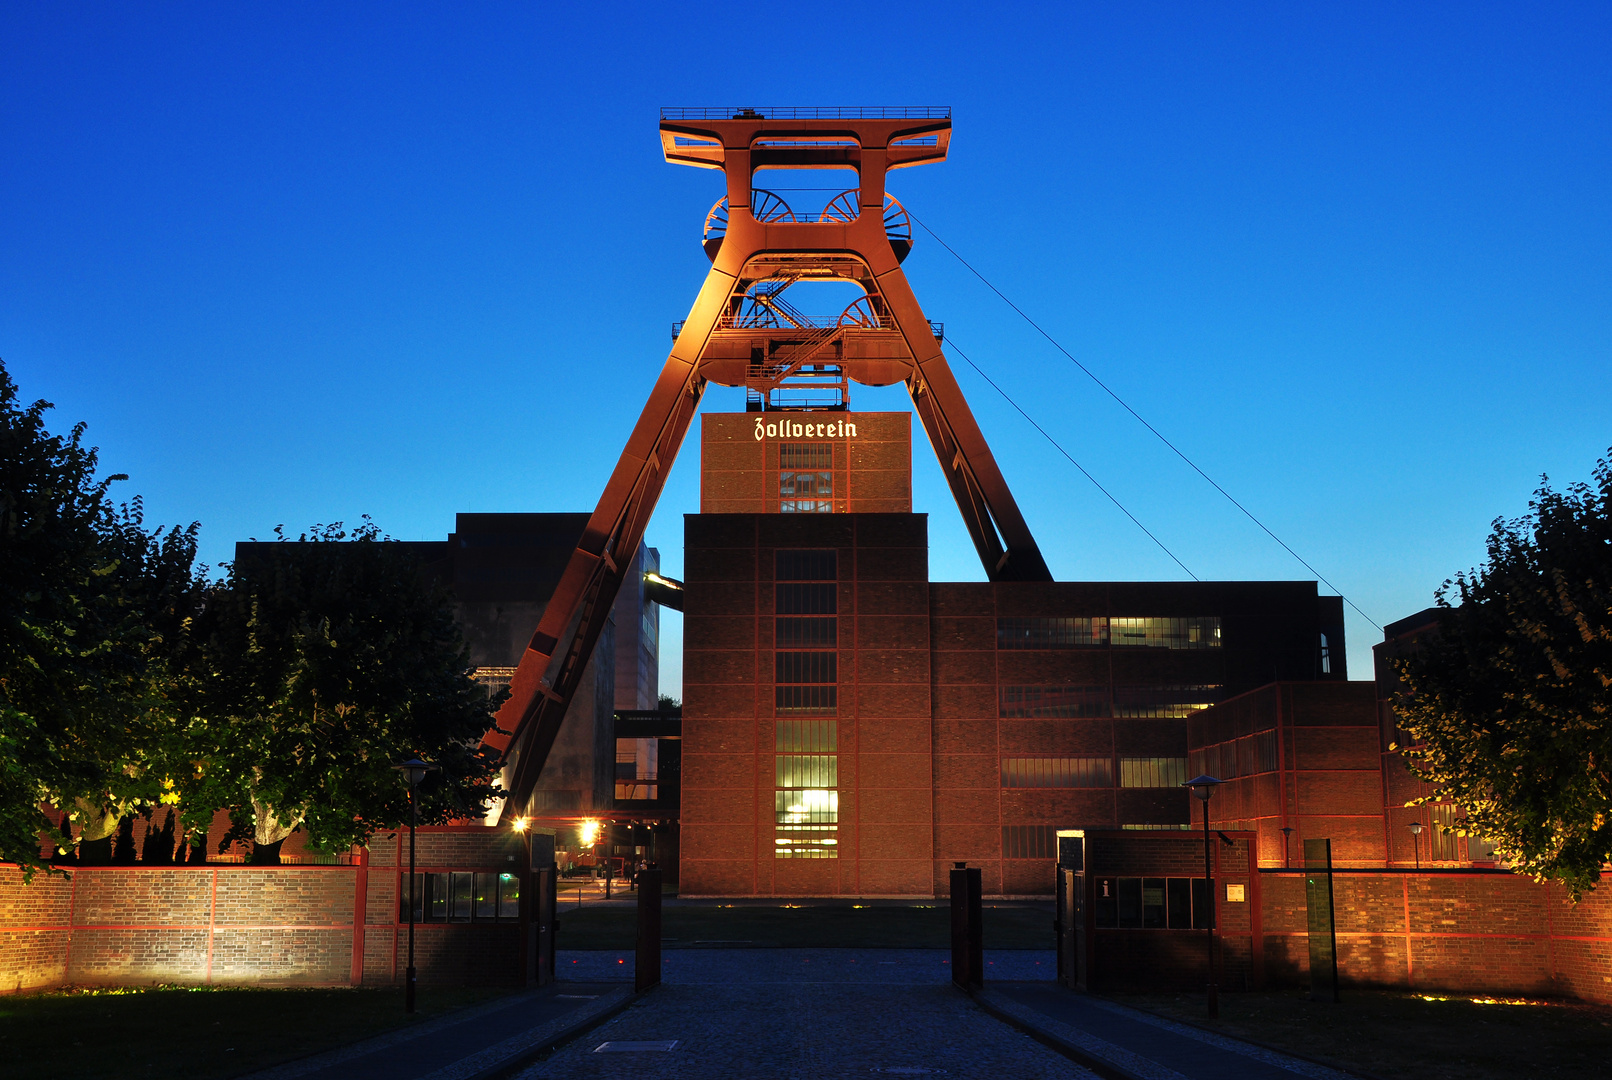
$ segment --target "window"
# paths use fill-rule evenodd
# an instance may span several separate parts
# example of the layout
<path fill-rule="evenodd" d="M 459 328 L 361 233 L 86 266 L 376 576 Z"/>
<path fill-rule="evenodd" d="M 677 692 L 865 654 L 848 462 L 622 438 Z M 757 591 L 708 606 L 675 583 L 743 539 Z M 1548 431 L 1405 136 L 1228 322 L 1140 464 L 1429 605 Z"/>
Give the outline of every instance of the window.
<path fill-rule="evenodd" d="M 653 800 L 658 798 L 658 738 L 616 738 L 615 792 L 614 798 L 618 800 Z"/>
<path fill-rule="evenodd" d="M 798 583 L 780 583 L 775 586 L 776 594 L 776 610 L 779 615 L 834 615 L 837 610 L 837 588 L 836 584 Z"/>
<path fill-rule="evenodd" d="M 1094 923 L 1097 928 L 1159 929 L 1202 930 L 1207 927 L 1209 900 L 1206 880 L 1201 878 L 1104 878 L 1094 879 Z"/>
<path fill-rule="evenodd" d="M 1331 654 L 1328 639 L 1326 633 L 1320 633 L 1320 668 L 1322 674 L 1331 674 Z"/>
<path fill-rule="evenodd" d="M 1189 757 L 1189 770 L 1196 775 L 1209 775 L 1221 779 L 1229 779 L 1276 771 L 1278 766 L 1277 737 L 1274 729 L 1192 751 Z"/>
<path fill-rule="evenodd" d="M 836 858 L 838 837 L 837 728 L 835 720 L 793 720 L 793 716 L 832 716 L 837 710 L 837 554 L 834 550 L 781 550 L 776 552 L 775 695 L 776 728 L 775 789 L 775 855 L 779 858 Z M 812 480 L 813 487 L 829 480 L 826 474 Z M 799 453 L 817 452 L 808 444 Z M 799 489 L 801 473 L 793 480 Z"/>
<path fill-rule="evenodd" d="M 830 753 L 836 750 L 837 722 L 833 720 L 778 720 L 776 727 L 776 748 L 779 752 Z"/>
<path fill-rule="evenodd" d="M 1452 804 L 1436 804 L 1431 807 L 1431 821 L 1430 840 L 1428 846 L 1428 858 L 1434 862 L 1453 862 L 1458 860 L 1458 837 L 1454 831 L 1456 807 Z"/>
<path fill-rule="evenodd" d="M 775 653 L 775 683 L 837 683 L 837 651 L 780 651 Z"/>
<path fill-rule="evenodd" d="M 833 444 L 825 443 L 780 443 L 780 468 L 787 470 L 798 470 L 802 469 L 827 470 L 833 468 Z"/>
<path fill-rule="evenodd" d="M 837 553 L 833 550 L 778 550 L 775 554 L 775 576 L 778 581 L 837 581 Z"/>
<path fill-rule="evenodd" d="M 837 619 L 833 617 L 778 617 L 776 621 L 775 645 L 779 647 L 802 646 L 833 648 L 837 645 Z"/>
<path fill-rule="evenodd" d="M 1107 644 L 1107 618 L 1012 617 L 997 619 L 997 643 L 999 649 L 1056 649 Z"/>
<path fill-rule="evenodd" d="M 1116 646 L 1139 646 L 1175 649 L 1197 649 L 1218 648 L 1221 643 L 1220 619 L 1216 617 L 1113 617 L 1108 620 L 1111 643 Z"/>
<path fill-rule="evenodd" d="M 1002 854 L 1004 859 L 1057 859 L 1056 825 L 1014 825 L 1002 827 Z"/>
<path fill-rule="evenodd" d="M 1163 686 L 1117 686 L 1114 695 L 1113 715 L 1122 718 L 1183 718 L 1196 711 L 1206 708 L 1220 700 L 1222 687 L 1218 685 L 1167 685 Z"/>
<path fill-rule="evenodd" d="M 1111 712 L 1108 687 L 1104 686 L 1001 686 L 999 690 L 999 716 L 1003 718 L 1054 718 L 1107 717 Z"/>
<path fill-rule="evenodd" d="M 519 918 L 520 876 L 512 873 L 445 872 L 441 873 L 419 873 L 414 875 L 415 922 L 513 921 Z M 408 882 L 404 881 L 399 906 L 399 922 L 408 921 Z"/>
<path fill-rule="evenodd" d="M 1002 759 L 1001 782 L 1003 787 L 1014 788 L 1105 788 L 1113 786 L 1113 762 L 1109 756 L 1069 756 L 1065 757 L 1018 757 Z"/>
<path fill-rule="evenodd" d="M 1121 757 L 1120 762 L 1120 787 L 1125 788 L 1147 788 L 1180 787 L 1188 778 L 1186 774 L 1187 759 L 1175 757 Z"/>

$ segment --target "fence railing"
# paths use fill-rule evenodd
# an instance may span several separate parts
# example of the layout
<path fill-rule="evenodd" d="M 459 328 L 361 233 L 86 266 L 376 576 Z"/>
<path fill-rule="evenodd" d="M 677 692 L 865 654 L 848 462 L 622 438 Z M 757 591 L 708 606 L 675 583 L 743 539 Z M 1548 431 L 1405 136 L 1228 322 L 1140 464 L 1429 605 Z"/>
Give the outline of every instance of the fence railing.
<path fill-rule="evenodd" d="M 661 120 L 759 119 L 799 120 L 816 119 L 951 119 L 951 106 L 824 106 L 820 107 L 664 107 L 660 110 Z"/>

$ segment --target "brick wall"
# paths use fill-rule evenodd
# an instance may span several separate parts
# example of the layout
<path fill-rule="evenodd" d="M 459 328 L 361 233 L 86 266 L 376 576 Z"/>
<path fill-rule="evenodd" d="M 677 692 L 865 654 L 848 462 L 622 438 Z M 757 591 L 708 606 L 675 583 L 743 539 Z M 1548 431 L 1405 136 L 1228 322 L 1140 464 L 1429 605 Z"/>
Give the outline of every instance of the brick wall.
<path fill-rule="evenodd" d="M 254 867 L 238 865 L 73 867 L 68 877 L 39 874 L 26 885 L 18 868 L 0 865 L 0 994 L 60 985 L 168 983 L 286 985 L 339 985 L 400 982 L 406 962 L 406 931 L 398 925 L 400 876 L 407 863 L 407 835 L 388 834 L 375 839 L 370 860 L 359 865 Z M 487 924 L 422 924 L 417 930 L 417 966 L 421 982 L 520 984 L 523 922 Z M 420 829 L 416 862 L 421 871 L 525 871 L 524 843 L 506 830 L 472 826 Z"/>

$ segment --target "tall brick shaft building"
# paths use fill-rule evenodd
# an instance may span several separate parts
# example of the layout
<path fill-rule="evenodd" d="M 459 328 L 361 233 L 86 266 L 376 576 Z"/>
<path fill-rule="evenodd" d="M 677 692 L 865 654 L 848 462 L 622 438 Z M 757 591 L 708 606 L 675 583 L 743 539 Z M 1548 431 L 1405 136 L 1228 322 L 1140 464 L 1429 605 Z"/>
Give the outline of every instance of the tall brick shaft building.
<path fill-rule="evenodd" d="M 910 416 L 827 411 L 703 415 L 701 513 L 686 518 L 682 882 L 683 895 L 927 896 L 941 891 L 953 860 L 984 867 L 986 892 L 1011 895 L 1050 892 L 1057 829 L 1178 829 L 1188 823 L 1188 715 L 1276 680 L 1344 681 L 1342 601 L 1318 596 L 1314 582 L 1176 583 L 941 583 L 928 580 L 927 515 L 911 513 Z"/>

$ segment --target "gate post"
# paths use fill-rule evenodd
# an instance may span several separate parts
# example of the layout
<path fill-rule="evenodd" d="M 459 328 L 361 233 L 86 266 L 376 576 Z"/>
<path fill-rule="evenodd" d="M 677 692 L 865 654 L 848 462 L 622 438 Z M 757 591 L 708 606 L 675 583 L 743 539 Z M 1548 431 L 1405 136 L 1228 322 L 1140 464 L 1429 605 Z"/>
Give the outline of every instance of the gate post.
<path fill-rule="evenodd" d="M 641 870 L 638 876 L 637 930 L 635 964 L 635 991 L 641 992 L 659 983 L 661 974 L 662 914 L 662 871 L 658 868 Z"/>
<path fill-rule="evenodd" d="M 968 868 L 965 862 L 956 862 L 950 873 L 950 893 L 952 936 L 952 966 L 954 983 L 965 990 L 975 990 L 983 988 L 982 877 L 980 868 Z"/>
<path fill-rule="evenodd" d="M 1054 925 L 1057 935 L 1057 981 L 1068 989 L 1087 990 L 1086 929 L 1085 920 L 1085 840 L 1083 830 L 1060 830 L 1057 835 L 1057 906 Z"/>
<path fill-rule="evenodd" d="M 532 951 L 534 968 L 530 982 L 535 985 L 547 985 L 555 981 L 555 941 L 557 928 L 557 869 L 553 865 L 536 869 L 532 874 L 533 890 L 533 909 L 532 932 L 535 938 L 535 946 Z"/>

